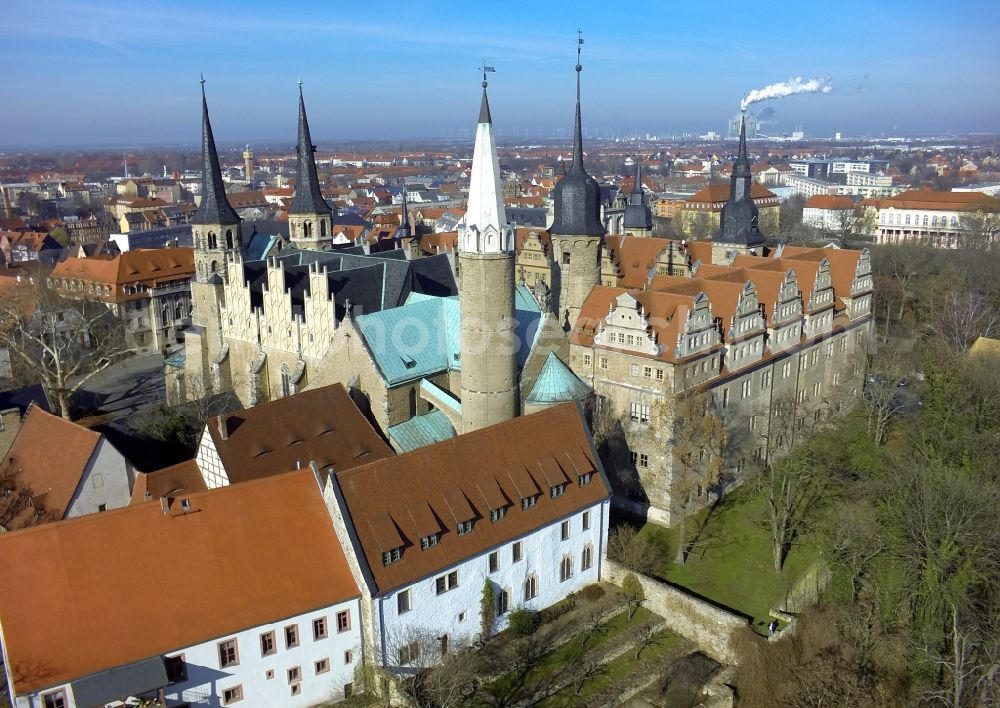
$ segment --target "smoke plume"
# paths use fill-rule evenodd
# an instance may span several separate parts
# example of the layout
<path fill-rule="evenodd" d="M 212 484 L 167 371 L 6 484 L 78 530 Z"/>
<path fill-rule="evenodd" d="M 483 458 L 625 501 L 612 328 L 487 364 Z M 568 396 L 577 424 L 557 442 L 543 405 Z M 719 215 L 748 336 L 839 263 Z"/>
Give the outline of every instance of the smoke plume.
<path fill-rule="evenodd" d="M 761 89 L 752 90 L 741 102 L 741 110 L 745 112 L 749 105 L 765 100 L 783 97 L 799 93 L 830 93 L 833 89 L 832 83 L 826 79 L 813 78 L 804 81 L 800 76 L 784 82 L 769 85 Z"/>

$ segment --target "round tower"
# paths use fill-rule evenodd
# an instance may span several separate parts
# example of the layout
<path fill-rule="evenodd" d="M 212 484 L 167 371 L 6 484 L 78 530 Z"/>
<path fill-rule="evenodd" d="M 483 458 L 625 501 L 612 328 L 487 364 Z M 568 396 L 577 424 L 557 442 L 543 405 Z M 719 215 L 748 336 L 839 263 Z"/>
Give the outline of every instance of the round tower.
<path fill-rule="evenodd" d="M 600 284 L 600 255 L 601 241 L 606 231 L 602 223 L 600 213 L 601 208 L 600 187 L 596 180 L 586 172 L 583 163 L 583 155 L 580 98 L 580 49 L 583 39 L 578 39 L 577 91 L 572 165 L 553 190 L 554 219 L 549 231 L 552 241 L 559 296 L 555 310 L 565 330 L 573 327 L 584 302 L 594 286 Z"/>
<path fill-rule="evenodd" d="M 516 332 L 515 303 L 514 233 L 505 216 L 499 167 L 487 95 L 484 69 L 483 92 L 474 151 L 467 212 L 459 226 L 460 324 L 462 432 L 469 432 L 507 420 L 517 415 L 518 399 L 516 356 L 518 341 Z"/>
<path fill-rule="evenodd" d="M 247 144 L 243 152 L 244 166 L 244 176 L 247 181 L 252 181 L 253 179 L 254 164 L 253 159 L 254 156 L 249 144 Z"/>

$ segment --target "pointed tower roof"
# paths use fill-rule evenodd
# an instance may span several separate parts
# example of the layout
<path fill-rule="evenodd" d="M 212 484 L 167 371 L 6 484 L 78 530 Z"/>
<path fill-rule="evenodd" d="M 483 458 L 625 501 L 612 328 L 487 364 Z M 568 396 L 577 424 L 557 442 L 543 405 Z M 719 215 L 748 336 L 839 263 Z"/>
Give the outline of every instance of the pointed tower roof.
<path fill-rule="evenodd" d="M 600 220 L 600 187 L 595 179 L 587 173 L 583 164 L 580 75 L 582 71 L 580 60 L 580 51 L 583 39 L 578 39 L 578 61 L 575 68 L 577 76 L 573 153 L 571 166 L 564 176 L 556 185 L 552 193 L 554 208 L 554 221 L 548 232 L 555 235 L 564 235 L 603 236 L 606 230 Z"/>
<path fill-rule="evenodd" d="M 305 108 L 301 81 L 299 87 L 299 103 L 297 157 L 297 175 L 293 201 L 288 213 L 301 214 L 329 214 L 332 210 L 322 196 L 314 155 L 316 148 L 311 139 Z"/>
<path fill-rule="evenodd" d="M 407 200 L 405 187 L 402 193 L 403 200 L 402 203 L 401 218 L 400 225 L 394 234 L 394 238 L 399 239 L 411 237 L 411 229 L 409 221 Z"/>
<path fill-rule="evenodd" d="M 530 392 L 525 400 L 526 403 L 545 404 L 553 404 L 583 399 L 591 392 L 590 387 L 575 375 L 573 371 L 553 352 L 550 351 Z"/>
<path fill-rule="evenodd" d="M 746 116 L 744 112 L 741 121 L 741 125 L 738 156 L 733 171 L 733 176 L 738 177 L 751 177 L 750 161 L 747 154 L 746 133 Z"/>
<path fill-rule="evenodd" d="M 714 240 L 721 243 L 731 243 L 749 248 L 753 248 L 766 244 L 766 239 L 758 227 L 758 208 L 752 198 L 752 175 L 747 151 L 744 115 L 741 125 L 739 153 L 732 171 L 730 197 L 721 210 L 721 228 Z"/>
<path fill-rule="evenodd" d="M 652 230 L 652 216 L 650 208 L 646 204 L 641 182 L 641 155 L 636 155 L 635 183 L 623 218 L 623 229 Z"/>
<path fill-rule="evenodd" d="M 202 171 L 201 202 L 191 223 L 210 225 L 236 225 L 242 221 L 228 202 L 209 116 L 203 78 L 201 83 L 203 111 L 202 124 Z"/>
<path fill-rule="evenodd" d="M 507 222 L 503 200 L 503 190 L 487 93 L 487 83 L 484 72 L 482 98 L 478 121 L 471 173 L 467 210 L 459 229 L 460 250 L 467 252 L 490 252 L 495 253 L 513 250 L 513 233 Z M 481 236 L 492 231 L 493 238 Z"/>

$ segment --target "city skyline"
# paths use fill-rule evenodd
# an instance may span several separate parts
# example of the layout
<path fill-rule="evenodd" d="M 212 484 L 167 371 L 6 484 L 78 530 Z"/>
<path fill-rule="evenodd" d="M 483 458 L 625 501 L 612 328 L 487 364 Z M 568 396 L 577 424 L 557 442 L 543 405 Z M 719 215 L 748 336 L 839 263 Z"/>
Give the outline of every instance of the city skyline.
<path fill-rule="evenodd" d="M 317 142 L 459 138 L 473 127 L 482 61 L 497 67 L 489 88 L 500 137 L 568 135 L 572 119 L 576 29 L 584 30 L 583 121 L 588 134 L 670 134 L 724 131 L 748 91 L 797 76 L 826 78 L 834 84 L 831 94 L 801 95 L 757 104 L 756 110 L 773 109 L 774 131 L 788 132 L 800 124 L 812 136 L 993 131 L 1000 102 L 992 82 L 1000 57 L 988 35 L 1000 17 L 1000 7 L 977 1 L 963 2 L 942 26 L 937 8 L 926 2 L 846 3 L 836 11 L 781 3 L 765 13 L 736 12 L 742 5 L 725 3 L 715 16 L 661 2 L 640 2 L 613 16 L 580 4 L 518 5 L 501 12 L 451 3 L 411 3 L 380 8 L 381 18 L 361 7 L 330 9 L 310 2 L 277 16 L 265 3 L 222 3 L 207 11 L 192 3 L 92 6 L 67 0 L 35 3 L 13 2 L 1 32 L 8 105 L 26 107 L 0 116 L 0 145 L 16 148 L 133 144 L 194 144 L 197 140 L 199 74 L 204 73 L 216 131 L 222 144 L 246 142 L 277 144 L 294 140 L 297 82 L 302 79 Z"/>

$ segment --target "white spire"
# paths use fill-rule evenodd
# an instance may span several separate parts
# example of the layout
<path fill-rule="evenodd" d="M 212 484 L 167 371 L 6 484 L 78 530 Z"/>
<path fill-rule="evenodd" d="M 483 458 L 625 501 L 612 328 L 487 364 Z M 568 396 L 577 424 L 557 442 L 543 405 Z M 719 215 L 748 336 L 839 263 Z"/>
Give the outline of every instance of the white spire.
<path fill-rule="evenodd" d="M 484 253 L 499 253 L 512 251 L 514 247 L 513 231 L 507 222 L 504 209 L 502 184 L 486 90 L 486 80 L 483 84 L 483 96 L 476 136 L 472 166 L 467 211 L 458 228 L 460 249 L 465 252 Z"/>

